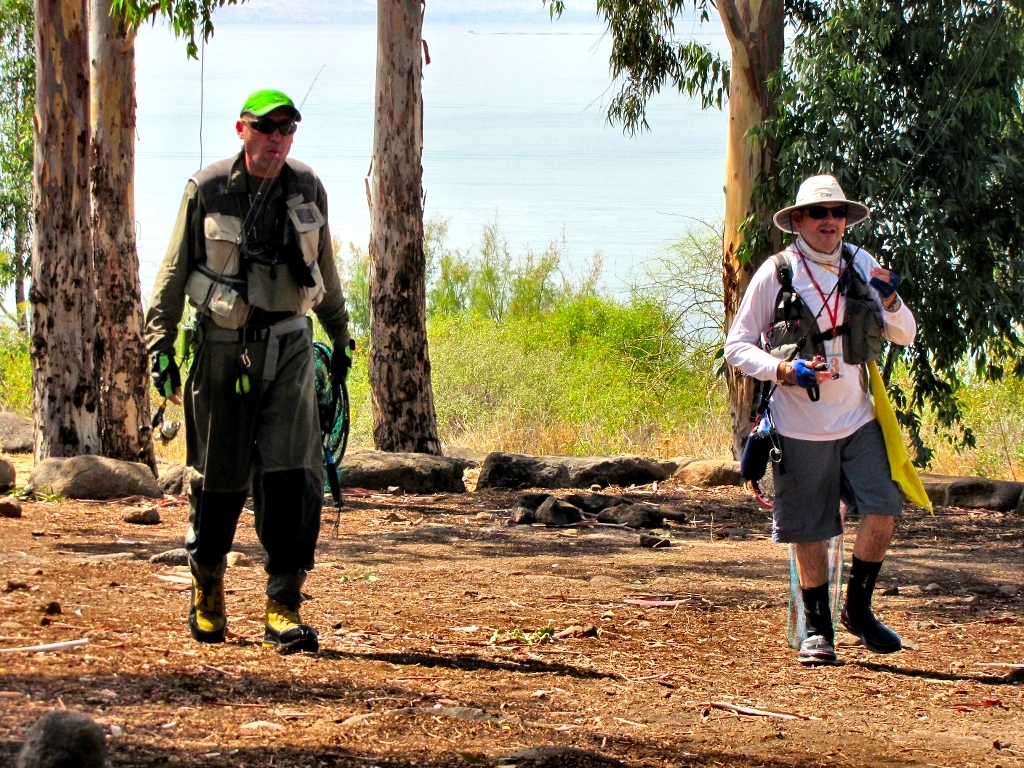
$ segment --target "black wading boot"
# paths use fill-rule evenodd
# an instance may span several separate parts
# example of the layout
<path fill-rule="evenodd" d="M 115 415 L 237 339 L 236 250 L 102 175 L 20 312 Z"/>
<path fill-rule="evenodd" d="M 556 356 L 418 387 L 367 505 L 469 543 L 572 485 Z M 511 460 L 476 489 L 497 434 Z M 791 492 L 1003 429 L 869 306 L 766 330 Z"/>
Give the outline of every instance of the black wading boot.
<path fill-rule="evenodd" d="M 836 655 L 834 647 L 834 632 L 829 601 L 829 583 L 811 588 L 800 588 L 804 604 L 807 629 L 807 638 L 802 642 L 798 655 L 798 662 L 805 665 L 824 665 L 836 663 Z"/>
<path fill-rule="evenodd" d="M 871 599 L 881 562 L 875 563 L 863 561 L 854 556 L 850 577 L 847 588 L 847 599 L 839 620 L 848 632 L 860 638 L 868 649 L 874 653 L 887 654 L 902 651 L 902 643 L 899 635 L 876 618 L 871 610 Z"/>
<path fill-rule="evenodd" d="M 317 631 L 311 626 L 301 623 L 297 608 L 293 609 L 268 597 L 266 607 L 265 636 L 262 645 L 266 648 L 276 648 L 280 654 L 288 654 L 302 651 L 317 652 L 319 647 Z"/>

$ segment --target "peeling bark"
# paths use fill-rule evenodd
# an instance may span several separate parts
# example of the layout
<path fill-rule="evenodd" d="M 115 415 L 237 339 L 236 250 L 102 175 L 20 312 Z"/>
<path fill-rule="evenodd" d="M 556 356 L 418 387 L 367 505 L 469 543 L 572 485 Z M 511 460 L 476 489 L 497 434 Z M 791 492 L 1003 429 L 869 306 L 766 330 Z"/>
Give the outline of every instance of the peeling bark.
<path fill-rule="evenodd" d="M 140 426 L 149 422 L 149 382 L 146 349 L 143 337 L 144 322 L 134 224 L 134 143 L 136 119 L 134 48 L 135 31 L 129 30 L 122 16 L 111 17 L 111 0 L 92 0 L 90 33 L 91 53 L 91 95 L 92 165 L 91 173 L 93 252 L 96 278 L 97 314 L 95 357 L 98 385 L 98 420 L 102 455 L 131 462 L 138 459 Z M 145 459 L 155 470 L 155 459 L 151 445 Z"/>
<path fill-rule="evenodd" d="M 425 255 L 423 250 L 422 155 L 422 5 L 420 0 L 378 0 L 378 35 L 374 143 L 370 191 L 371 229 L 369 252 L 371 264 L 369 369 L 376 448 L 383 451 L 441 454 L 431 382 L 426 327 Z"/>
<path fill-rule="evenodd" d="M 87 9 L 85 0 L 35 0 L 36 89 L 34 181 L 34 239 L 32 255 L 32 285 L 29 298 L 32 305 L 31 342 L 36 459 L 98 453 L 99 445 L 94 364 L 95 301 L 90 224 L 89 177 L 89 75 Z"/>
<path fill-rule="evenodd" d="M 783 30 L 784 12 L 782 0 L 721 0 L 718 5 L 732 50 L 726 161 L 723 282 L 726 332 L 730 328 L 753 273 L 770 253 L 756 253 L 750 263 L 743 264 L 738 257 L 743 240 L 741 225 L 754 210 L 751 198 L 759 173 L 772 169 L 773 153 L 770 147 L 763 152 L 755 148 L 748 137 L 748 131 L 775 114 L 776 106 L 767 84 L 768 77 L 781 69 L 784 44 Z M 755 382 L 730 366 L 726 366 L 733 431 L 733 451 L 736 458 L 740 457 L 745 440 L 750 431 L 749 416 Z"/>

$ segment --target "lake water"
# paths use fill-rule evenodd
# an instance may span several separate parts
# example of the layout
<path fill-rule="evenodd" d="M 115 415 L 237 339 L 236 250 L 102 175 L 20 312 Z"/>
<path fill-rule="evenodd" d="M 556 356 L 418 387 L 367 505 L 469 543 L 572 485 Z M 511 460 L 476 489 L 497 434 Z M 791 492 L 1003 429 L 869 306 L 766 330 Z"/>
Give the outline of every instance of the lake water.
<path fill-rule="evenodd" d="M 515 24 L 466 21 L 431 23 L 429 14 L 423 31 L 433 61 L 424 71 L 424 182 L 427 214 L 447 217 L 451 247 L 476 247 L 484 225 L 495 220 L 517 254 L 528 245 L 537 250 L 564 235 L 569 263 L 579 267 L 597 251 L 604 253 L 606 285 L 620 290 L 643 262 L 676 239 L 694 219 L 716 220 L 723 212 L 725 114 L 704 110 L 676 92 L 659 95 L 649 109 L 650 132 L 630 138 L 605 122 L 604 109 L 613 94 L 608 72 L 610 41 L 597 23 Z M 162 25 L 141 30 L 136 47 L 138 119 L 135 196 L 143 291 L 149 296 L 187 178 L 204 164 L 239 151 L 233 125 L 245 96 L 259 88 L 277 86 L 299 102 L 321 72 L 302 109 L 303 117 L 291 154 L 316 168 L 329 194 L 331 231 L 344 242 L 368 243 L 369 219 L 364 183 L 372 150 L 376 31 L 371 24 L 242 24 L 225 12 L 201 63 L 184 59 L 184 45 Z M 706 41 L 724 51 L 724 35 L 713 29 L 702 33 Z M 204 103 L 200 146 L 200 97 Z"/>

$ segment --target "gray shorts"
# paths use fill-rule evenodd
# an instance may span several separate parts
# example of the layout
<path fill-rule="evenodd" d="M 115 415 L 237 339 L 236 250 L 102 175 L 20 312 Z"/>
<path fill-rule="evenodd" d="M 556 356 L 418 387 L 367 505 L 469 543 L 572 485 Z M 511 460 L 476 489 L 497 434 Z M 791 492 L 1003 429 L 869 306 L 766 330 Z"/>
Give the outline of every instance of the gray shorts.
<path fill-rule="evenodd" d="M 845 503 L 848 511 L 862 514 L 902 517 L 903 498 L 897 484 L 892 480 L 882 432 L 877 421 L 871 421 L 846 438 L 827 441 L 809 441 L 779 436 L 782 455 L 781 461 L 773 466 L 776 497 L 773 512 L 773 541 L 780 543 L 807 543 L 827 540 L 842 533 L 843 527 L 840 511 L 840 499 Z"/>

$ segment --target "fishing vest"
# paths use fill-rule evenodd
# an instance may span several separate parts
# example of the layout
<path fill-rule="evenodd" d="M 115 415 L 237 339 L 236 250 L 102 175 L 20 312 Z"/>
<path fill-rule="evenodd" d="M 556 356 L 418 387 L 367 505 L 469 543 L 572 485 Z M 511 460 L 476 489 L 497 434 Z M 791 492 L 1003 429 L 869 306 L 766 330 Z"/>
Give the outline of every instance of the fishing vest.
<path fill-rule="evenodd" d="M 288 158 L 278 181 L 285 196 L 286 215 L 279 253 L 257 256 L 247 241 L 252 231 L 242 231 L 251 204 L 241 155 L 215 162 L 192 177 L 206 212 L 203 227 L 205 253 L 186 280 L 185 293 L 199 313 L 209 315 L 218 327 L 236 329 L 245 326 L 253 306 L 272 313 L 288 312 L 303 316 L 324 298 L 324 283 L 318 264 L 320 230 L 327 220 L 316 204 L 318 179 L 311 167 Z"/>
<path fill-rule="evenodd" d="M 845 297 L 844 322 L 833 331 L 832 327 L 822 332 L 815 317 L 792 285 L 796 256 L 788 249 L 772 256 L 781 288 L 777 295 L 772 326 L 766 336 L 768 343 L 766 347 L 770 354 L 781 360 L 811 359 L 817 356 L 826 357 L 824 342 L 842 335 L 843 360 L 849 365 L 859 365 L 880 359 L 884 321 L 865 281 L 853 266 L 856 249 L 844 243 L 842 257 L 845 263 L 840 275 L 838 292 Z"/>

